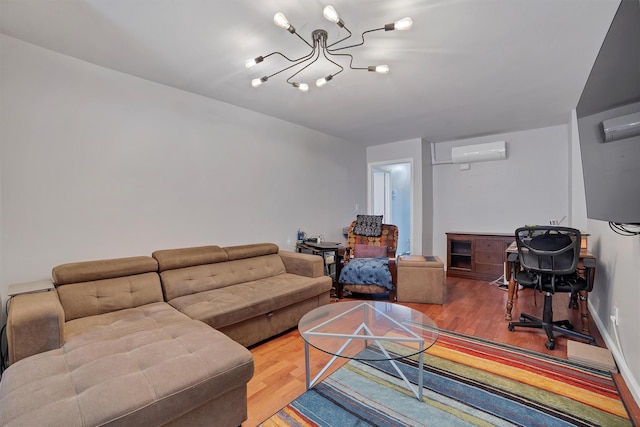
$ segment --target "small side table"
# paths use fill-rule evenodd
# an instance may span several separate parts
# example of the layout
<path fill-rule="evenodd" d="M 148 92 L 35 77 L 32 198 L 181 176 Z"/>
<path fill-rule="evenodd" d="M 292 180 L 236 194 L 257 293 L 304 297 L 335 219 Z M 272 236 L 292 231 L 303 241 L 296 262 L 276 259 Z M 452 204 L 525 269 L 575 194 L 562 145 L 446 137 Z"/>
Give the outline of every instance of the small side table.
<path fill-rule="evenodd" d="M 341 247 L 339 243 L 327 242 L 322 243 L 300 243 L 296 245 L 296 252 L 307 252 L 312 254 L 321 256 L 323 259 L 324 271 L 327 276 L 333 276 L 334 285 L 337 282 L 339 273 L 339 251 Z M 332 263 L 327 262 L 327 255 L 330 255 L 332 252 L 334 259 Z M 335 276 L 332 275 L 331 269 L 331 265 L 334 265 L 334 270 Z"/>
<path fill-rule="evenodd" d="M 40 281 L 30 282 L 10 285 L 8 289 L 8 297 L 10 298 L 16 295 L 22 294 L 39 292 L 50 291 L 54 289 L 54 284 L 49 280 L 42 280 Z"/>
<path fill-rule="evenodd" d="M 321 243 L 298 243 L 296 246 L 296 251 L 300 253 L 305 252 L 320 256 L 322 257 L 323 261 L 325 275 L 332 277 L 332 287 L 330 296 L 337 301 L 338 299 L 338 294 L 337 289 L 339 277 L 341 270 L 341 262 L 339 255 L 343 248 L 339 243 L 329 242 L 325 242 Z M 333 263 L 327 262 L 327 256 L 331 254 L 333 252 Z M 333 275 L 331 271 L 331 265 L 334 265 Z"/>

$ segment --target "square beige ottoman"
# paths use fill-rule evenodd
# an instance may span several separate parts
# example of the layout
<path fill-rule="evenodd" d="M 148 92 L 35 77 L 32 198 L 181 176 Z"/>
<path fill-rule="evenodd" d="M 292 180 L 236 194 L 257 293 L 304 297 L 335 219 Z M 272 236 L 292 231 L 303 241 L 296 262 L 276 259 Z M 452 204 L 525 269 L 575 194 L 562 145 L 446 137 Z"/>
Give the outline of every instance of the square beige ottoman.
<path fill-rule="evenodd" d="M 441 304 L 445 301 L 446 293 L 444 267 L 444 263 L 436 256 L 426 256 L 409 255 L 399 257 L 398 264 L 397 293 L 397 302 L 411 302 Z"/>

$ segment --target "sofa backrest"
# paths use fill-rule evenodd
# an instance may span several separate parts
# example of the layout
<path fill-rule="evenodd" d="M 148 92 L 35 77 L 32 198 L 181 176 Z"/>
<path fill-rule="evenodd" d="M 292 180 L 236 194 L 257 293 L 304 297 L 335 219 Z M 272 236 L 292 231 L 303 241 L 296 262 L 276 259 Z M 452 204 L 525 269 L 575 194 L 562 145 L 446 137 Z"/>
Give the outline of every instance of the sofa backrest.
<path fill-rule="evenodd" d="M 53 268 L 52 275 L 65 315 L 65 322 L 78 318 L 102 314 L 109 312 L 164 301 L 158 272 L 158 264 L 154 258 L 146 256 L 80 262 L 60 265 Z"/>
<path fill-rule="evenodd" d="M 269 243 L 253 244 L 221 248 L 217 246 L 207 246 L 154 251 L 152 255 L 158 262 L 162 286 L 167 302 L 178 297 L 261 279 L 281 274 L 286 272 L 284 264 L 278 253 L 279 249 L 277 245 Z"/>

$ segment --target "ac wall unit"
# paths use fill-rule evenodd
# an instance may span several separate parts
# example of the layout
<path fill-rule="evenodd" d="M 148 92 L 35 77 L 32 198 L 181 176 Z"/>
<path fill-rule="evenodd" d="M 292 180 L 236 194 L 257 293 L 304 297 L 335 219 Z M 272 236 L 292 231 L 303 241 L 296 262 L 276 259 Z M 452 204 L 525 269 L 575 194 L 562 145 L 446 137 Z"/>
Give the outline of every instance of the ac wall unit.
<path fill-rule="evenodd" d="M 470 163 L 506 159 L 506 145 L 505 141 L 499 141 L 497 142 L 486 143 L 466 146 L 453 147 L 451 153 L 453 164 Z"/>
<path fill-rule="evenodd" d="M 604 136 L 604 142 L 610 142 L 640 135 L 640 112 L 638 112 L 602 121 L 602 125 Z"/>

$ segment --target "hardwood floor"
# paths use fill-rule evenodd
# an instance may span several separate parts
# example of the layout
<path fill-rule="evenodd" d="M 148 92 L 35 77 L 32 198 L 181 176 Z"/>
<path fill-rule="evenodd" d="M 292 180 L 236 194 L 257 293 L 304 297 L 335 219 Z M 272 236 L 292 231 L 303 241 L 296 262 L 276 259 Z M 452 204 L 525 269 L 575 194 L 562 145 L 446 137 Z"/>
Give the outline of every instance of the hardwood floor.
<path fill-rule="evenodd" d="M 567 358 L 566 337 L 557 336 L 555 351 L 546 350 L 546 336 L 542 331 L 520 329 L 510 333 L 504 318 L 507 292 L 487 282 L 466 279 L 448 278 L 446 303 L 442 305 L 407 303 L 403 304 L 420 311 L 432 318 L 440 328 L 462 333 L 561 357 Z M 300 395 L 305 392 L 304 342 L 295 329 L 251 348 L 255 363 L 255 373 L 248 385 L 248 420 L 242 425 L 246 427 L 256 426 Z M 514 300 L 513 314 L 516 321 L 521 311 L 540 317 L 542 311 L 543 295 L 528 289 L 519 290 L 518 299 Z M 577 327 L 581 324 L 578 310 L 568 309 L 568 294 L 556 294 L 554 298 L 554 316 L 558 319 L 567 318 Z M 615 378 L 636 425 L 640 425 L 640 412 L 620 375 Z M 317 373 L 329 359 L 328 355 L 312 349 L 311 356 L 311 371 Z M 605 347 L 604 341 L 591 319 L 590 324 L 591 335 L 595 337 L 598 346 Z M 347 361 L 339 359 L 333 369 L 329 370 L 328 375 Z"/>

